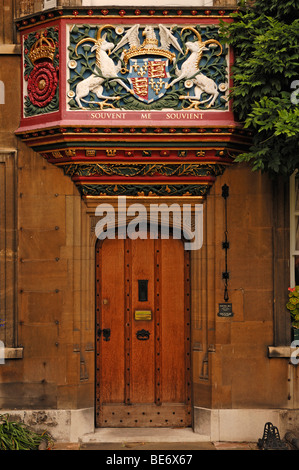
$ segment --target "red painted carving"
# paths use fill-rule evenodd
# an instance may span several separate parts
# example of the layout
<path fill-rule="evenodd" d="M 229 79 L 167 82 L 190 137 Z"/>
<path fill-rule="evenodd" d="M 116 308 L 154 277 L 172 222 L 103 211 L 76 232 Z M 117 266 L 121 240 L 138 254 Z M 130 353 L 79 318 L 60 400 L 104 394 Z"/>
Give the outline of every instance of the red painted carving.
<path fill-rule="evenodd" d="M 29 77 L 28 82 L 28 95 L 33 105 L 40 107 L 44 107 L 51 102 L 55 94 L 58 82 L 57 72 L 53 64 L 47 61 L 43 61 L 36 64 L 32 72 Z"/>

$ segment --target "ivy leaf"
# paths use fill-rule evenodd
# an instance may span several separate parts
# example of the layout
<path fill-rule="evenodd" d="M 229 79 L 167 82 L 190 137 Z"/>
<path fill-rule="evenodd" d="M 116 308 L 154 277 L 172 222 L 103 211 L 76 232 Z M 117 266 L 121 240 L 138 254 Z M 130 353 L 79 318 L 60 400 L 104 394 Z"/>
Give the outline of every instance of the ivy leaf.
<path fill-rule="evenodd" d="M 252 130 L 252 144 L 248 151 L 238 156 L 237 161 L 251 162 L 253 170 L 268 171 L 275 174 L 280 173 L 288 175 L 299 167 L 299 111 L 297 106 L 296 93 L 292 87 L 292 82 L 299 78 L 299 0 L 287 0 L 283 3 L 279 0 L 256 0 L 253 6 L 247 6 L 247 1 L 243 2 L 243 10 L 231 15 L 234 20 L 231 24 L 221 22 L 220 34 L 229 46 L 233 47 L 235 54 L 235 63 L 233 67 L 233 75 L 234 83 L 229 96 L 238 121 L 244 124 L 245 128 Z"/>

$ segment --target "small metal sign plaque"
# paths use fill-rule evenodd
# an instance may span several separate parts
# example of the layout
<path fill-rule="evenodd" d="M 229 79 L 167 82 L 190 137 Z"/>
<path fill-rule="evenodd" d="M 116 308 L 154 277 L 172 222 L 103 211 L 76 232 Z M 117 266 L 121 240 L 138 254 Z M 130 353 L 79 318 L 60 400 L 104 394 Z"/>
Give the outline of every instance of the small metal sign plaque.
<path fill-rule="evenodd" d="M 220 303 L 219 305 L 219 309 L 218 316 L 223 317 L 231 317 L 233 316 L 232 307 L 232 303 Z"/>
<path fill-rule="evenodd" d="M 134 316 L 135 320 L 140 321 L 150 321 L 152 318 L 152 312 L 149 310 L 135 310 L 135 314 Z"/>

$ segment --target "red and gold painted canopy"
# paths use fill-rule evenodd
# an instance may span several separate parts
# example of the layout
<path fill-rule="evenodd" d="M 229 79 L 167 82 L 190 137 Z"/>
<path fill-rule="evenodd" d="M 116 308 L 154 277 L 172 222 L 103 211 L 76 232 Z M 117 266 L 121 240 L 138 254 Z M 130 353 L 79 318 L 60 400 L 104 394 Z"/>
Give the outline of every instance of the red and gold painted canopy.
<path fill-rule="evenodd" d="M 57 9 L 26 17 L 17 22 L 23 49 L 22 114 L 17 135 L 29 146 L 72 178 L 82 195 L 105 196 L 127 195 L 132 196 L 204 196 L 216 178 L 248 144 L 250 138 L 235 120 L 228 97 L 231 81 L 232 53 L 219 37 L 219 20 L 231 21 L 229 10 L 189 10 L 107 9 L 99 7 L 95 9 Z"/>

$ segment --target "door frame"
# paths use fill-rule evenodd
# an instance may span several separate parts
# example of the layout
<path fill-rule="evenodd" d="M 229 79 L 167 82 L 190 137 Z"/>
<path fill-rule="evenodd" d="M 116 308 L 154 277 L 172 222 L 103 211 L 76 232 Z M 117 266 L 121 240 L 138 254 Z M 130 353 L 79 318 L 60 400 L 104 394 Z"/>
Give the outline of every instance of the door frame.
<path fill-rule="evenodd" d="M 188 402 L 186 406 L 188 414 L 190 414 L 190 426 L 193 430 L 193 395 L 192 364 L 192 354 L 191 341 L 192 327 L 191 323 L 192 319 L 191 304 L 191 252 L 184 249 L 184 302 L 185 308 L 184 317 L 186 334 L 185 335 L 185 346 L 184 350 L 188 358 L 186 358 L 187 371 L 185 380 L 186 396 Z M 99 353 L 97 345 L 99 341 L 97 334 L 97 330 L 99 327 L 97 323 L 98 315 L 100 315 L 100 309 L 97 303 L 97 297 L 99 294 L 97 290 L 97 274 L 101 268 L 97 263 L 97 253 L 102 247 L 105 240 L 96 239 L 94 248 L 95 258 L 95 279 L 94 277 L 95 285 L 95 330 L 94 334 L 95 348 L 95 380 L 94 384 L 95 404 L 95 428 L 102 428 L 97 425 L 97 416 L 99 413 L 99 399 L 97 396 L 97 391 L 100 386 L 99 381 L 98 381 L 100 373 L 97 361 Z M 182 234 L 180 241 L 183 243 L 187 241 Z M 159 233 L 159 238 L 161 231 L 161 224 L 158 225 Z M 170 239 L 172 232 L 172 226 L 169 229 Z M 186 323 L 186 313 L 188 310 L 188 318 Z M 115 230 L 119 229 L 116 225 Z"/>

